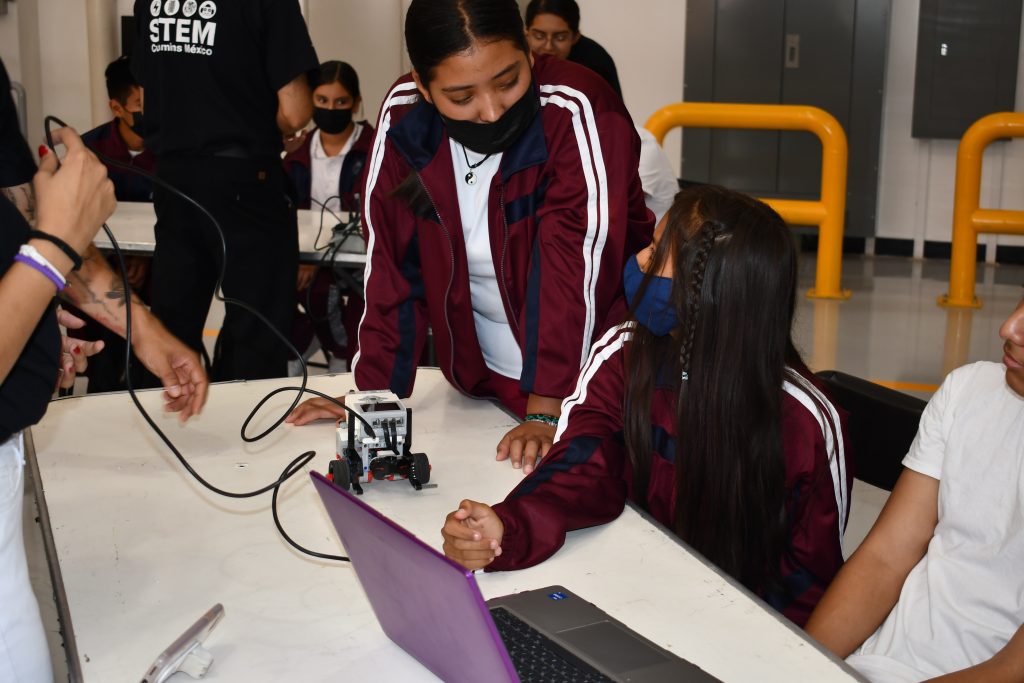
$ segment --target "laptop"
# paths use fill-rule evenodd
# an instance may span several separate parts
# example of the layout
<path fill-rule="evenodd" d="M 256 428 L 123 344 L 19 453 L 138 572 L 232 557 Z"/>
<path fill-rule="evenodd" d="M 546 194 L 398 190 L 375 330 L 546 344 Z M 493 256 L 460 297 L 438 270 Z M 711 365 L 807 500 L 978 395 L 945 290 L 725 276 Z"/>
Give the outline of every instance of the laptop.
<path fill-rule="evenodd" d="M 387 636 L 444 681 L 457 682 L 606 681 L 696 683 L 711 683 L 719 680 L 646 639 L 565 588 L 558 585 L 484 601 L 472 573 L 419 540 L 414 535 L 314 471 L 311 477 L 379 622 Z"/>

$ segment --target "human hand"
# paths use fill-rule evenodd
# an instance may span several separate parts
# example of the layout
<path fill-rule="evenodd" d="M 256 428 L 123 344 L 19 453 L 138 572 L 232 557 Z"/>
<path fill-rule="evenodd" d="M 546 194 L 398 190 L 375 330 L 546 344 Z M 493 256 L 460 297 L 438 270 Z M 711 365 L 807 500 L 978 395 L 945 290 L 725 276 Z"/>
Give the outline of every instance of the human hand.
<path fill-rule="evenodd" d="M 104 347 L 104 341 L 85 341 L 62 335 L 61 358 L 61 365 L 58 371 L 58 388 L 69 389 L 73 387 L 77 374 L 83 373 L 87 368 L 87 358 L 100 352 Z"/>
<path fill-rule="evenodd" d="M 460 504 L 459 509 L 448 514 L 441 532 L 444 539 L 443 549 L 446 556 L 471 570 L 479 569 L 487 566 L 502 552 L 500 544 L 504 529 L 503 523 L 495 511 L 488 505 L 469 500 L 463 500 Z"/>
<path fill-rule="evenodd" d="M 507 433 L 497 445 L 496 460 L 500 461 L 511 459 L 512 466 L 517 469 L 522 467 L 524 475 L 530 474 L 552 446 L 556 430 L 554 426 L 539 422 L 528 421 L 522 423 Z"/>
<path fill-rule="evenodd" d="M 206 401 L 209 383 L 199 355 L 167 331 L 148 311 L 143 315 L 140 307 L 137 320 L 139 324 L 133 326 L 132 344 L 134 353 L 145 367 L 159 378 L 164 387 L 165 412 L 179 412 L 179 421 L 184 422 L 192 416 L 200 413 Z"/>
<path fill-rule="evenodd" d="M 42 159 L 34 180 L 37 204 L 37 229 L 60 238 L 79 254 L 83 253 L 100 227 L 113 212 L 116 205 L 113 186 L 107 175 L 106 167 L 85 146 L 73 128 L 62 128 L 52 132 L 54 143 L 64 145 L 67 151 L 59 170 L 56 153 L 41 147 Z"/>
<path fill-rule="evenodd" d="M 321 419 L 331 419 L 336 420 L 345 416 L 346 412 L 344 408 L 324 398 L 316 397 L 300 403 L 286 418 L 285 422 L 300 426 Z M 335 398 L 344 405 L 344 396 Z"/>
<path fill-rule="evenodd" d="M 304 130 L 302 130 L 291 136 L 284 137 L 284 146 L 285 152 L 289 154 L 299 149 L 303 144 L 309 133 Z"/>
<path fill-rule="evenodd" d="M 304 291 L 310 287 L 317 270 L 317 265 L 303 264 L 299 266 L 296 290 L 300 292 Z"/>

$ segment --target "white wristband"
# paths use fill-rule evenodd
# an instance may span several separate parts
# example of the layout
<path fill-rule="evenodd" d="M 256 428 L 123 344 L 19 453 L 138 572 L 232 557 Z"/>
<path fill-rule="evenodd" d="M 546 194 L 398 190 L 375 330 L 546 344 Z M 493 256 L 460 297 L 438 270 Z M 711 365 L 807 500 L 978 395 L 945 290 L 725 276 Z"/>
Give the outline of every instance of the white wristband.
<path fill-rule="evenodd" d="M 27 244 L 22 244 L 19 250 L 19 254 L 31 260 L 51 273 L 53 277 L 52 279 L 58 280 L 61 284 L 61 289 L 66 286 L 66 279 L 57 268 L 52 265 L 47 258 L 40 253 L 34 246 Z"/>

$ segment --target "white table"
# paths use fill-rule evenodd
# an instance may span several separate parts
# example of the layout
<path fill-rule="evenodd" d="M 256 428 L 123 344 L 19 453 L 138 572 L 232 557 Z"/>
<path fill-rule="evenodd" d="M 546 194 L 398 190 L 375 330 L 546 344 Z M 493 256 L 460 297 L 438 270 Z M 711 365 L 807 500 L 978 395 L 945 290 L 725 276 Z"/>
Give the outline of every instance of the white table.
<path fill-rule="evenodd" d="M 224 604 L 227 616 L 205 642 L 215 657 L 208 681 L 417 681 L 435 678 L 383 635 L 349 565 L 308 559 L 288 547 L 272 526 L 268 495 L 252 500 L 218 498 L 195 483 L 151 433 L 124 393 L 65 399 L 52 404 L 44 421 L 32 429 L 40 502 L 60 572 L 54 587 L 63 601 L 73 679 L 93 682 L 138 680 L 157 654 L 216 601 Z M 859 681 L 847 666 L 825 654 L 779 617 L 685 549 L 677 540 L 630 508 L 612 524 L 570 534 L 566 546 L 550 560 L 529 570 L 481 575 L 478 580 L 485 598 L 561 583 L 652 639 L 727 682 Z M 412 399 L 415 450 L 428 453 L 437 487 L 417 492 L 406 482 L 374 482 L 366 486 L 364 499 L 438 549 L 443 518 L 464 497 L 497 502 L 522 478 L 520 472 L 493 460 L 494 444 L 515 421 L 490 403 L 468 399 L 453 390 L 437 370 L 421 369 Z M 236 432 L 247 412 L 266 391 L 288 380 L 213 385 L 203 416 L 183 427 L 167 416 L 157 418 L 195 467 L 214 483 L 233 490 L 250 490 L 276 478 L 287 462 L 304 450 L 317 449 L 315 468 L 323 472 L 335 449 L 333 424 L 281 428 L 258 445 L 243 445 Z M 282 522 L 295 540 L 317 551 L 342 551 L 307 476 L 300 473 L 284 486 L 280 502 Z M 352 387 L 351 375 L 312 377 L 310 387 L 339 394 Z M 279 394 L 252 427 L 269 424 L 290 400 Z M 139 394 L 155 416 L 159 412 L 159 392 Z"/>
<path fill-rule="evenodd" d="M 151 254 L 155 247 L 154 227 L 156 220 L 153 204 L 146 202 L 119 202 L 115 211 L 107 222 L 122 249 L 128 252 L 139 254 Z M 323 247 L 331 237 L 331 228 L 342 219 L 347 219 L 347 212 L 338 213 L 337 217 L 325 211 L 323 215 L 323 228 L 321 232 L 321 211 L 299 210 L 298 215 L 300 261 L 307 263 L 318 263 L 324 255 Z M 352 237 L 334 259 L 335 265 L 361 267 L 366 263 L 365 246 L 361 238 Z M 100 249 L 112 249 L 111 243 L 102 229 L 93 241 Z M 208 229 L 215 229 L 211 223 Z"/>

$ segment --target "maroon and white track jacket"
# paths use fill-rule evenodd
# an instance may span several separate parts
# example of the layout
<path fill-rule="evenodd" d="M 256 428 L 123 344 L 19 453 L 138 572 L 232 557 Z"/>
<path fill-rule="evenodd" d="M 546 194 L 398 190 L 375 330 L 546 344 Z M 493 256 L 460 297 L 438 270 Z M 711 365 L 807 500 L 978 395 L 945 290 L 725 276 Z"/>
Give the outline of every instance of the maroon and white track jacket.
<path fill-rule="evenodd" d="M 504 155 L 489 191 L 488 213 L 494 268 L 509 324 L 523 353 L 522 391 L 561 398 L 571 393 L 577 374 L 622 290 L 624 260 L 650 243 L 654 216 L 646 209 L 638 171 L 640 142 L 624 104 L 600 77 L 570 62 L 537 55 L 532 74 L 542 107 L 533 123 Z M 448 135 L 437 110 L 418 96 L 414 83 L 407 75 L 392 87 L 383 104 L 365 175 L 364 224 L 369 254 L 365 272 L 366 309 L 359 329 L 359 353 L 354 360 L 355 383 L 362 389 L 388 388 L 404 397 L 411 393 L 428 326 L 432 329 L 437 359 L 446 378 L 464 393 L 479 396 L 489 376 L 478 341 L 473 318 L 466 253 Z M 420 216 L 391 194 L 411 174 L 417 175 L 432 203 Z"/>
<path fill-rule="evenodd" d="M 632 491 L 631 468 L 623 440 L 624 350 L 631 336 L 629 323 L 611 329 L 595 344 L 574 392 L 565 401 L 555 443 L 538 468 L 494 508 L 504 523 L 502 551 L 487 570 L 525 569 L 547 559 L 563 545 L 567 531 L 604 524 L 618 517 Z M 802 626 L 843 562 L 841 543 L 849 511 L 852 483 L 851 458 L 839 410 L 808 377 L 789 371 L 784 386 L 782 427 L 789 540 L 780 564 L 785 594 L 761 594 L 765 601 Z M 675 389 L 657 389 L 651 407 L 654 454 L 646 501 L 638 501 L 659 523 L 672 527 L 675 501 Z"/>

